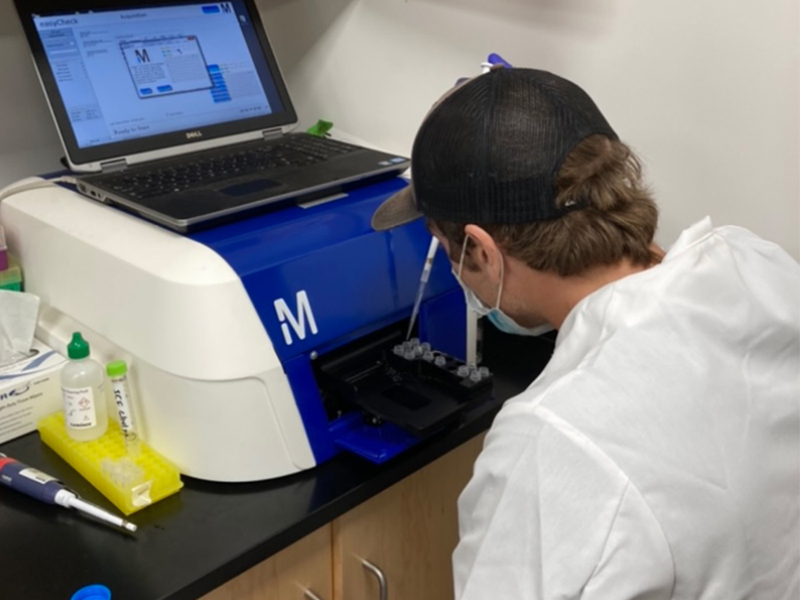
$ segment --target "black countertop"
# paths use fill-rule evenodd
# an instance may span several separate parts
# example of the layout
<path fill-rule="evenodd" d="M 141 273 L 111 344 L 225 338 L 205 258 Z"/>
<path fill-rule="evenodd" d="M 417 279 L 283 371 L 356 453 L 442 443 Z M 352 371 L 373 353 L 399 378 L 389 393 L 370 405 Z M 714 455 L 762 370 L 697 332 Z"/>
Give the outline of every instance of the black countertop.
<path fill-rule="evenodd" d="M 45 505 L 0 485 L 0 599 L 68 600 L 77 589 L 96 582 L 110 587 L 114 600 L 186 600 L 198 598 L 363 502 L 490 427 L 500 403 L 474 411 L 459 426 L 428 439 L 381 466 L 344 453 L 311 470 L 274 480 L 256 483 L 213 483 L 185 477 L 183 491 L 131 516 L 140 529 L 132 536 L 60 507 Z M 488 328 L 484 347 L 487 363 L 495 373 L 497 399 L 504 400 L 523 390 L 545 365 L 553 348 L 551 339 L 511 338 Z M 114 507 L 33 433 L 0 446 L 0 452 L 61 479 L 86 499 L 119 514 Z"/>

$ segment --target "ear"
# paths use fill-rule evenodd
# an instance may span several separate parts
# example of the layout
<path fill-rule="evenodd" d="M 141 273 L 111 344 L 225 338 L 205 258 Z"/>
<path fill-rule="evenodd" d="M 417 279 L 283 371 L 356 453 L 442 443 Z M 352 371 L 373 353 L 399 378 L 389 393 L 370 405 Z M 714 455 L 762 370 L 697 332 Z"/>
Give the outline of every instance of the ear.
<path fill-rule="evenodd" d="M 473 260 L 480 269 L 486 271 L 494 283 L 499 283 L 502 275 L 502 252 L 492 236 L 479 226 L 474 224 L 469 224 L 465 226 L 465 234 L 473 239 L 474 245 L 472 253 Z"/>

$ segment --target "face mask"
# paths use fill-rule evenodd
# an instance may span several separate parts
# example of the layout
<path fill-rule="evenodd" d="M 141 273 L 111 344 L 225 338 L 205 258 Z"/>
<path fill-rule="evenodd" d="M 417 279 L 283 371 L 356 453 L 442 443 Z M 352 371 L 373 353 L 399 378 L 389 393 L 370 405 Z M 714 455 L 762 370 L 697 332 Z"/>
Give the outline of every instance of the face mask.
<path fill-rule="evenodd" d="M 518 324 L 514 320 L 499 309 L 488 313 L 488 319 L 500 330 L 510 334 L 528 336 L 538 336 L 554 330 L 553 326 L 547 323 L 531 328 L 526 328 Z"/>
<path fill-rule="evenodd" d="M 486 306 L 475 293 L 472 289 L 465 285 L 460 276 L 462 272 L 468 238 L 465 237 L 460 258 L 458 272 L 451 269 L 454 276 L 462 288 L 468 308 L 481 316 L 488 316 L 489 320 L 501 331 L 514 335 L 537 336 L 551 331 L 555 328 L 549 324 L 544 324 L 531 328 L 527 328 L 520 325 L 499 308 L 503 289 L 504 271 L 504 262 L 501 257 L 501 278 L 496 302 L 493 308 Z"/>

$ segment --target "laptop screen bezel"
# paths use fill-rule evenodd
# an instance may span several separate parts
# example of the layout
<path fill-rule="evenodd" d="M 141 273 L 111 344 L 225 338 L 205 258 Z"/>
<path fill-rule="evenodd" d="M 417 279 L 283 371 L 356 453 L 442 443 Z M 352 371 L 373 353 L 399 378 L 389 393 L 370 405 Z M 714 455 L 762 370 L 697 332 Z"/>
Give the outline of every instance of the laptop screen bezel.
<path fill-rule="evenodd" d="M 46 97 L 54 116 L 69 164 L 80 171 L 84 165 L 90 170 L 99 169 L 100 163 L 138 155 L 143 155 L 171 150 L 169 154 L 180 154 L 183 146 L 187 153 L 198 145 L 197 140 L 202 138 L 204 147 L 214 146 L 208 142 L 216 140 L 222 142 L 228 137 L 274 129 L 290 127 L 297 124 L 297 116 L 275 56 L 270 45 L 258 11 L 253 0 L 243 0 L 283 108 L 269 115 L 249 118 L 221 124 L 198 127 L 124 141 L 82 148 L 78 144 L 51 67 L 33 19 L 33 15 L 62 15 L 84 11 L 95 11 L 131 9 L 136 10 L 164 6 L 200 4 L 200 0 L 135 0 L 126 2 L 122 0 L 75 0 L 67 5 L 63 0 L 14 0 Z"/>

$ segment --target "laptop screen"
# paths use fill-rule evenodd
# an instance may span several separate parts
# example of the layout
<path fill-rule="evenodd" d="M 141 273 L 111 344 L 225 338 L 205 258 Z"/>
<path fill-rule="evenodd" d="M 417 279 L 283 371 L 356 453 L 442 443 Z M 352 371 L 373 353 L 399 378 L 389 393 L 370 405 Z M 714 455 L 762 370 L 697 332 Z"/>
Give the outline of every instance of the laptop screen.
<path fill-rule="evenodd" d="M 172 1 L 166 2 L 137 3 L 137 8 L 123 8 L 119 2 L 94 3 L 91 10 L 31 12 L 29 18 L 38 43 L 33 48 L 41 75 L 43 67 L 49 77 L 42 78 L 64 140 L 72 142 L 78 155 L 102 153 L 116 155 L 179 144 L 262 128 L 267 121 L 280 124 L 294 120 L 294 113 L 257 16 L 252 14 L 245 0 L 214 3 Z"/>

